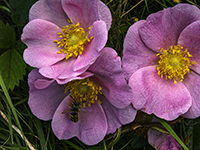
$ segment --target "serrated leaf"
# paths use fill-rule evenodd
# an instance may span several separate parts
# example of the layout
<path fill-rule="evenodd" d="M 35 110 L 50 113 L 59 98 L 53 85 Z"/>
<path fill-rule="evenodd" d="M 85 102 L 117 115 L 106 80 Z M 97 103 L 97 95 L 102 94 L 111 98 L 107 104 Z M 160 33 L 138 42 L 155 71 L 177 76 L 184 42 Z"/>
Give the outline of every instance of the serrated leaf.
<path fill-rule="evenodd" d="M 0 19 L 0 48 L 8 49 L 9 48 L 13 47 L 15 44 L 16 40 L 14 28 L 12 27 L 8 24 L 5 25 Z"/>
<path fill-rule="evenodd" d="M 21 56 L 23 55 L 24 51 L 27 47 L 20 39 L 15 46 L 15 48 L 19 53 Z"/>
<path fill-rule="evenodd" d="M 25 71 L 26 65 L 23 60 L 20 54 L 14 49 L 11 49 L 7 51 L 0 56 L 0 70 L 5 84 L 7 88 L 13 90 L 15 86 L 19 84 L 19 80 L 22 80 L 23 78 L 23 74 L 24 76 L 26 72 Z"/>
<path fill-rule="evenodd" d="M 14 23 L 19 26 L 24 26 L 28 21 L 29 10 L 31 7 L 37 0 L 10 0 L 11 12 L 11 17 Z"/>

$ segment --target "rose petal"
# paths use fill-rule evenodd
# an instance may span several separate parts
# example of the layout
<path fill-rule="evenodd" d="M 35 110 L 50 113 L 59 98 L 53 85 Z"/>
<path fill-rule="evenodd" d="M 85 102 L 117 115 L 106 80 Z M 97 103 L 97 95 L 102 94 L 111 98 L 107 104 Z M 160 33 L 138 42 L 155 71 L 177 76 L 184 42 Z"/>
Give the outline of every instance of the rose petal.
<path fill-rule="evenodd" d="M 180 145 L 175 139 L 173 136 L 158 132 L 153 130 L 149 130 L 148 133 L 148 140 L 149 144 L 150 144 L 155 148 L 159 150 L 181 150 L 181 146 Z"/>
<path fill-rule="evenodd" d="M 157 61 L 158 57 L 156 57 L 156 53 L 152 51 L 148 48 L 144 44 L 140 37 L 138 30 L 146 21 L 144 19 L 133 24 L 129 29 L 124 40 L 124 45 L 122 61 L 122 66 L 125 76 L 126 79 L 128 80 L 133 73 L 139 69 L 147 66 L 156 64 L 158 60 Z"/>
<path fill-rule="evenodd" d="M 186 87 L 190 93 L 192 97 L 192 105 L 188 111 L 187 110 L 186 114 L 182 115 L 183 117 L 190 118 L 195 118 L 200 116 L 200 93 L 199 95 L 200 91 L 200 76 L 194 72 L 192 70 L 185 78 L 183 82 Z"/>
<path fill-rule="evenodd" d="M 37 79 L 34 83 L 35 88 L 38 89 L 44 89 L 48 87 L 49 86 L 51 86 L 49 85 L 55 81 L 55 80 L 41 79 Z"/>
<path fill-rule="evenodd" d="M 29 94 L 29 98 L 28 103 L 33 114 L 36 116 L 40 119 L 45 120 L 51 120 L 56 110 L 60 103 L 67 94 L 64 93 L 65 89 L 66 88 L 62 85 L 59 85 L 55 82 L 52 83 L 47 87 L 43 89 L 39 88 L 38 90 L 34 85 L 34 83 L 38 81 L 39 79 L 43 81 L 43 83 L 45 83 L 45 79 L 49 84 L 49 79 L 46 79 L 39 74 L 37 69 L 33 69 L 29 74 L 28 78 L 28 82 L 30 89 Z"/>
<path fill-rule="evenodd" d="M 60 84 L 65 84 L 73 80 L 78 80 L 87 78 L 93 76 L 94 74 L 89 72 L 85 72 L 80 75 L 71 77 L 72 78 L 60 78 L 56 79 L 57 83 Z"/>
<path fill-rule="evenodd" d="M 185 48 L 187 48 L 190 53 L 193 57 L 190 58 L 191 61 L 195 61 L 197 63 L 196 65 L 192 65 L 190 68 L 199 73 L 200 73 L 200 42 L 200 20 L 194 22 L 189 25 L 182 31 L 178 40 L 178 44 L 184 47 Z"/>
<path fill-rule="evenodd" d="M 68 139 L 73 137 L 76 136 L 84 143 L 88 145 L 93 145 L 99 143 L 104 137 L 106 135 L 107 127 L 106 117 L 100 104 L 97 102 L 90 107 L 82 108 L 81 109 L 79 113 L 78 111 L 79 118 L 78 122 L 72 122 L 70 119 L 70 110 L 69 103 L 71 102 L 71 98 L 69 96 L 65 98 L 56 111 L 52 122 L 52 128 L 55 135 L 60 139 Z"/>
<path fill-rule="evenodd" d="M 107 7 L 100 2 L 95 0 L 83 0 L 85 1 L 79 0 L 63 0 L 62 2 L 63 8 L 68 16 L 70 17 L 75 24 L 78 22 L 79 22 L 81 27 L 84 28 L 85 31 L 87 31 L 89 26 L 91 26 L 95 21 L 100 20 L 106 21 L 106 23 L 108 26 L 109 27 L 111 23 L 110 17 L 111 19 L 111 14 L 106 7 Z M 101 18 L 105 16 L 108 16 L 104 18 Z M 101 11 L 106 10 L 103 12 Z"/>
<path fill-rule="evenodd" d="M 165 9 L 156 13 L 152 14 L 148 16 L 147 21 L 143 27 L 139 29 L 139 32 L 144 43 L 151 49 L 158 52 L 161 48 L 167 49 L 171 46 L 173 45 L 177 45 L 177 41 L 179 36 L 183 29 L 191 23 L 197 20 L 200 20 L 200 12 L 198 8 L 196 6 L 187 4 L 179 4 L 175 6 L 174 7 Z"/>
<path fill-rule="evenodd" d="M 59 84 L 64 84 L 72 80 L 73 79 L 81 79 L 83 78 L 92 76 L 93 74 L 89 72 L 85 73 L 85 72 L 87 69 L 88 68 L 84 68 L 82 69 L 77 71 L 73 71 L 72 69 L 73 65 L 76 60 L 76 58 L 72 57 L 74 58 L 70 58 L 67 60 L 65 59 L 51 66 L 47 67 L 40 68 L 39 71 L 42 75 L 48 78 L 56 80 L 58 83 Z"/>
<path fill-rule="evenodd" d="M 66 78 L 69 78 L 73 76 L 79 75 L 78 71 L 76 72 L 73 71 L 72 68 L 73 65 L 76 60 L 77 59 L 73 57 L 66 60 L 67 59 L 65 59 L 53 65 L 41 68 L 39 71 L 42 75 L 48 78 L 57 79 L 60 75 L 62 78 L 62 76 Z"/>
<path fill-rule="evenodd" d="M 78 57 L 75 63 L 74 62 L 73 70 L 76 71 L 85 68 L 89 67 L 95 60 L 100 54 L 99 52 L 100 52 L 105 45 L 107 41 L 108 35 L 108 31 L 107 31 L 105 22 L 101 21 L 95 21 L 90 31 L 89 36 L 93 36 L 94 37 L 91 41 L 90 43 L 86 44 L 85 48 L 82 55 L 78 56 Z"/>
<path fill-rule="evenodd" d="M 76 24 L 78 22 L 79 22 L 81 27 L 85 30 L 87 31 L 89 26 L 93 24 L 93 22 L 97 20 L 97 1 L 95 0 L 62 0 L 62 5 L 64 10 L 68 16 L 68 17 L 73 19 L 71 20 Z"/>
<path fill-rule="evenodd" d="M 58 49 L 57 44 L 53 42 L 54 40 L 58 39 L 57 31 L 62 30 L 57 26 L 56 25 L 46 21 L 39 19 L 35 19 L 27 24 L 23 30 L 23 33 L 21 38 L 22 40 L 28 47 L 24 52 L 24 59 L 27 63 L 33 67 L 35 67 L 39 68 L 51 65 L 61 60 L 65 57 L 65 54 L 57 54 Z"/>
<path fill-rule="evenodd" d="M 98 8 L 98 16 L 99 20 L 103 20 L 106 24 L 107 28 L 108 31 L 110 29 L 112 21 L 112 17 L 111 13 L 109 9 L 104 3 L 99 0 L 98 0 L 97 4 Z"/>
<path fill-rule="evenodd" d="M 61 27 L 65 26 L 69 24 L 67 20 L 68 18 L 66 14 L 62 8 L 61 1 L 62 0 L 39 0 L 31 7 L 29 15 L 29 19 L 30 21 L 34 19 L 41 19 L 46 20 L 55 24 Z"/>
<path fill-rule="evenodd" d="M 133 94 L 132 102 L 135 108 L 143 111 L 149 114 L 153 113 L 157 116 L 164 119 L 169 120 L 173 120 L 177 118 L 178 116 L 183 114 L 188 111 L 192 104 L 192 99 L 190 94 L 186 87 L 180 81 L 177 83 L 175 85 L 173 80 L 167 80 L 158 76 L 156 68 L 156 66 L 148 66 L 150 67 L 145 67 L 140 69 L 133 74 L 130 78 L 129 80 L 129 84 L 132 88 Z"/>
<path fill-rule="evenodd" d="M 118 108 L 124 108 L 130 104 L 130 102 L 132 95 L 131 89 L 127 84 L 124 78 L 124 76 L 121 67 L 121 60 L 119 56 L 118 57 L 116 51 L 111 48 L 104 48 L 101 54 L 97 59 L 94 64 L 90 66 L 88 70 L 95 74 L 91 78 L 91 80 L 96 84 L 102 87 L 102 91 L 105 96 L 109 101 L 111 104 Z"/>
<path fill-rule="evenodd" d="M 132 122 L 135 118 L 137 111 L 130 105 L 123 109 L 119 109 L 115 107 L 111 104 L 109 102 L 104 95 L 99 95 L 99 99 L 101 100 L 102 104 L 102 106 L 106 115 L 107 120 L 108 124 L 108 127 L 107 134 L 112 133 L 113 133 L 122 125 Z"/>

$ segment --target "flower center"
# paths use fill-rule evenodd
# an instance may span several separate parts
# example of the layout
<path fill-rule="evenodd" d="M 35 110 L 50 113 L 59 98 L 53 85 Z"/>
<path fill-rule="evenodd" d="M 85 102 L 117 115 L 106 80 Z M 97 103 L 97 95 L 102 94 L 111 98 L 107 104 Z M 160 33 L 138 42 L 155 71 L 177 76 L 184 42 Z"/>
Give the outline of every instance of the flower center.
<path fill-rule="evenodd" d="M 92 26 L 89 27 L 87 32 L 86 33 L 82 27 L 81 29 L 79 22 L 75 25 L 71 19 L 70 17 L 70 20 L 67 21 L 72 24 L 69 27 L 68 25 L 63 27 L 62 28 L 62 32 L 58 32 L 59 38 L 62 38 L 59 40 L 54 40 L 53 42 L 57 43 L 58 47 L 60 50 L 56 53 L 60 54 L 62 53 L 67 54 L 66 59 L 73 56 L 76 57 L 82 54 L 85 46 L 87 42 L 90 42 L 93 38 L 93 36 L 89 38 L 88 37 L 88 33 Z"/>
<path fill-rule="evenodd" d="M 174 81 L 174 83 L 175 85 L 178 79 L 182 82 L 185 74 L 190 72 L 189 66 L 197 64 L 195 61 L 190 62 L 190 58 L 193 57 L 187 50 L 187 47 L 184 51 L 183 48 L 183 47 L 179 45 L 175 46 L 171 46 L 168 50 L 164 50 L 163 48 L 160 49 L 160 53 L 159 53 L 155 56 L 159 56 L 160 57 L 160 61 L 159 59 L 157 69 L 159 75 L 160 75 L 162 79 L 164 75 L 166 79 L 173 79 Z"/>
<path fill-rule="evenodd" d="M 89 78 L 85 78 L 87 79 L 79 80 L 74 80 L 66 84 L 65 92 L 69 91 L 71 94 L 70 96 L 78 103 L 80 108 L 88 106 L 89 107 L 97 101 L 101 104 L 101 102 L 98 98 L 98 94 L 102 94 L 101 90 L 102 90 L 101 86 L 99 86 L 90 81 Z"/>

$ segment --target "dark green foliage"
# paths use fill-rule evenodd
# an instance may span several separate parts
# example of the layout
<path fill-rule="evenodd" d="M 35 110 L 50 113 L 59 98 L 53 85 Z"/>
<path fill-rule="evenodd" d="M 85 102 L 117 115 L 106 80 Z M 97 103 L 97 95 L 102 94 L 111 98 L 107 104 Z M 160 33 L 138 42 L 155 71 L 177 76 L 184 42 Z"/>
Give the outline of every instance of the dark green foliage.
<path fill-rule="evenodd" d="M 196 122 L 196 124 L 194 126 L 192 134 L 193 142 L 192 147 L 193 145 L 193 150 L 199 150 L 200 146 L 200 118 L 196 119 L 198 122 Z"/>
<path fill-rule="evenodd" d="M 0 48 L 7 49 L 13 47 L 15 44 L 16 40 L 14 28 L 9 25 L 10 24 L 4 24 L 0 19 Z"/>
<path fill-rule="evenodd" d="M 21 56 L 14 48 L 7 51 L 3 54 L 0 57 L 0 68 L 1 74 L 3 78 L 5 84 L 7 88 L 13 90 L 15 86 L 15 85 L 19 85 L 19 80 L 21 80 L 23 79 L 23 75 L 27 74 L 26 73 L 25 71 L 26 65 L 23 60 L 22 56 Z"/>
<path fill-rule="evenodd" d="M 23 60 L 22 55 L 17 52 L 15 48 L 16 40 L 16 36 L 14 28 L 7 23 L 5 25 L 1 20 L 0 23 L 0 55 L 0 71 L 7 89 L 9 89 L 13 90 L 15 86 L 15 85 L 19 85 L 19 80 L 21 80 L 23 79 L 23 75 L 27 74 L 26 73 L 25 71 L 26 65 Z M 18 46 L 18 49 L 20 49 L 20 46 Z"/>
<path fill-rule="evenodd" d="M 14 23 L 18 26 L 24 26 L 28 21 L 29 10 L 31 7 L 37 0 L 10 0 L 11 12 L 11 17 Z"/>

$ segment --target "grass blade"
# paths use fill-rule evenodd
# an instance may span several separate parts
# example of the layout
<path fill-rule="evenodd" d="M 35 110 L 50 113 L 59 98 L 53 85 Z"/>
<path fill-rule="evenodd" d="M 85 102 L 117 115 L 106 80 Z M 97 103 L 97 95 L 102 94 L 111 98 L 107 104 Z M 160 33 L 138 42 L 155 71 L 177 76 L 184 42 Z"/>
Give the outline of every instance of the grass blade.
<path fill-rule="evenodd" d="M 169 132 L 177 141 L 184 149 L 185 150 L 189 150 L 178 136 L 170 126 L 171 125 L 168 125 L 166 121 L 157 117 L 156 118 Z"/>

